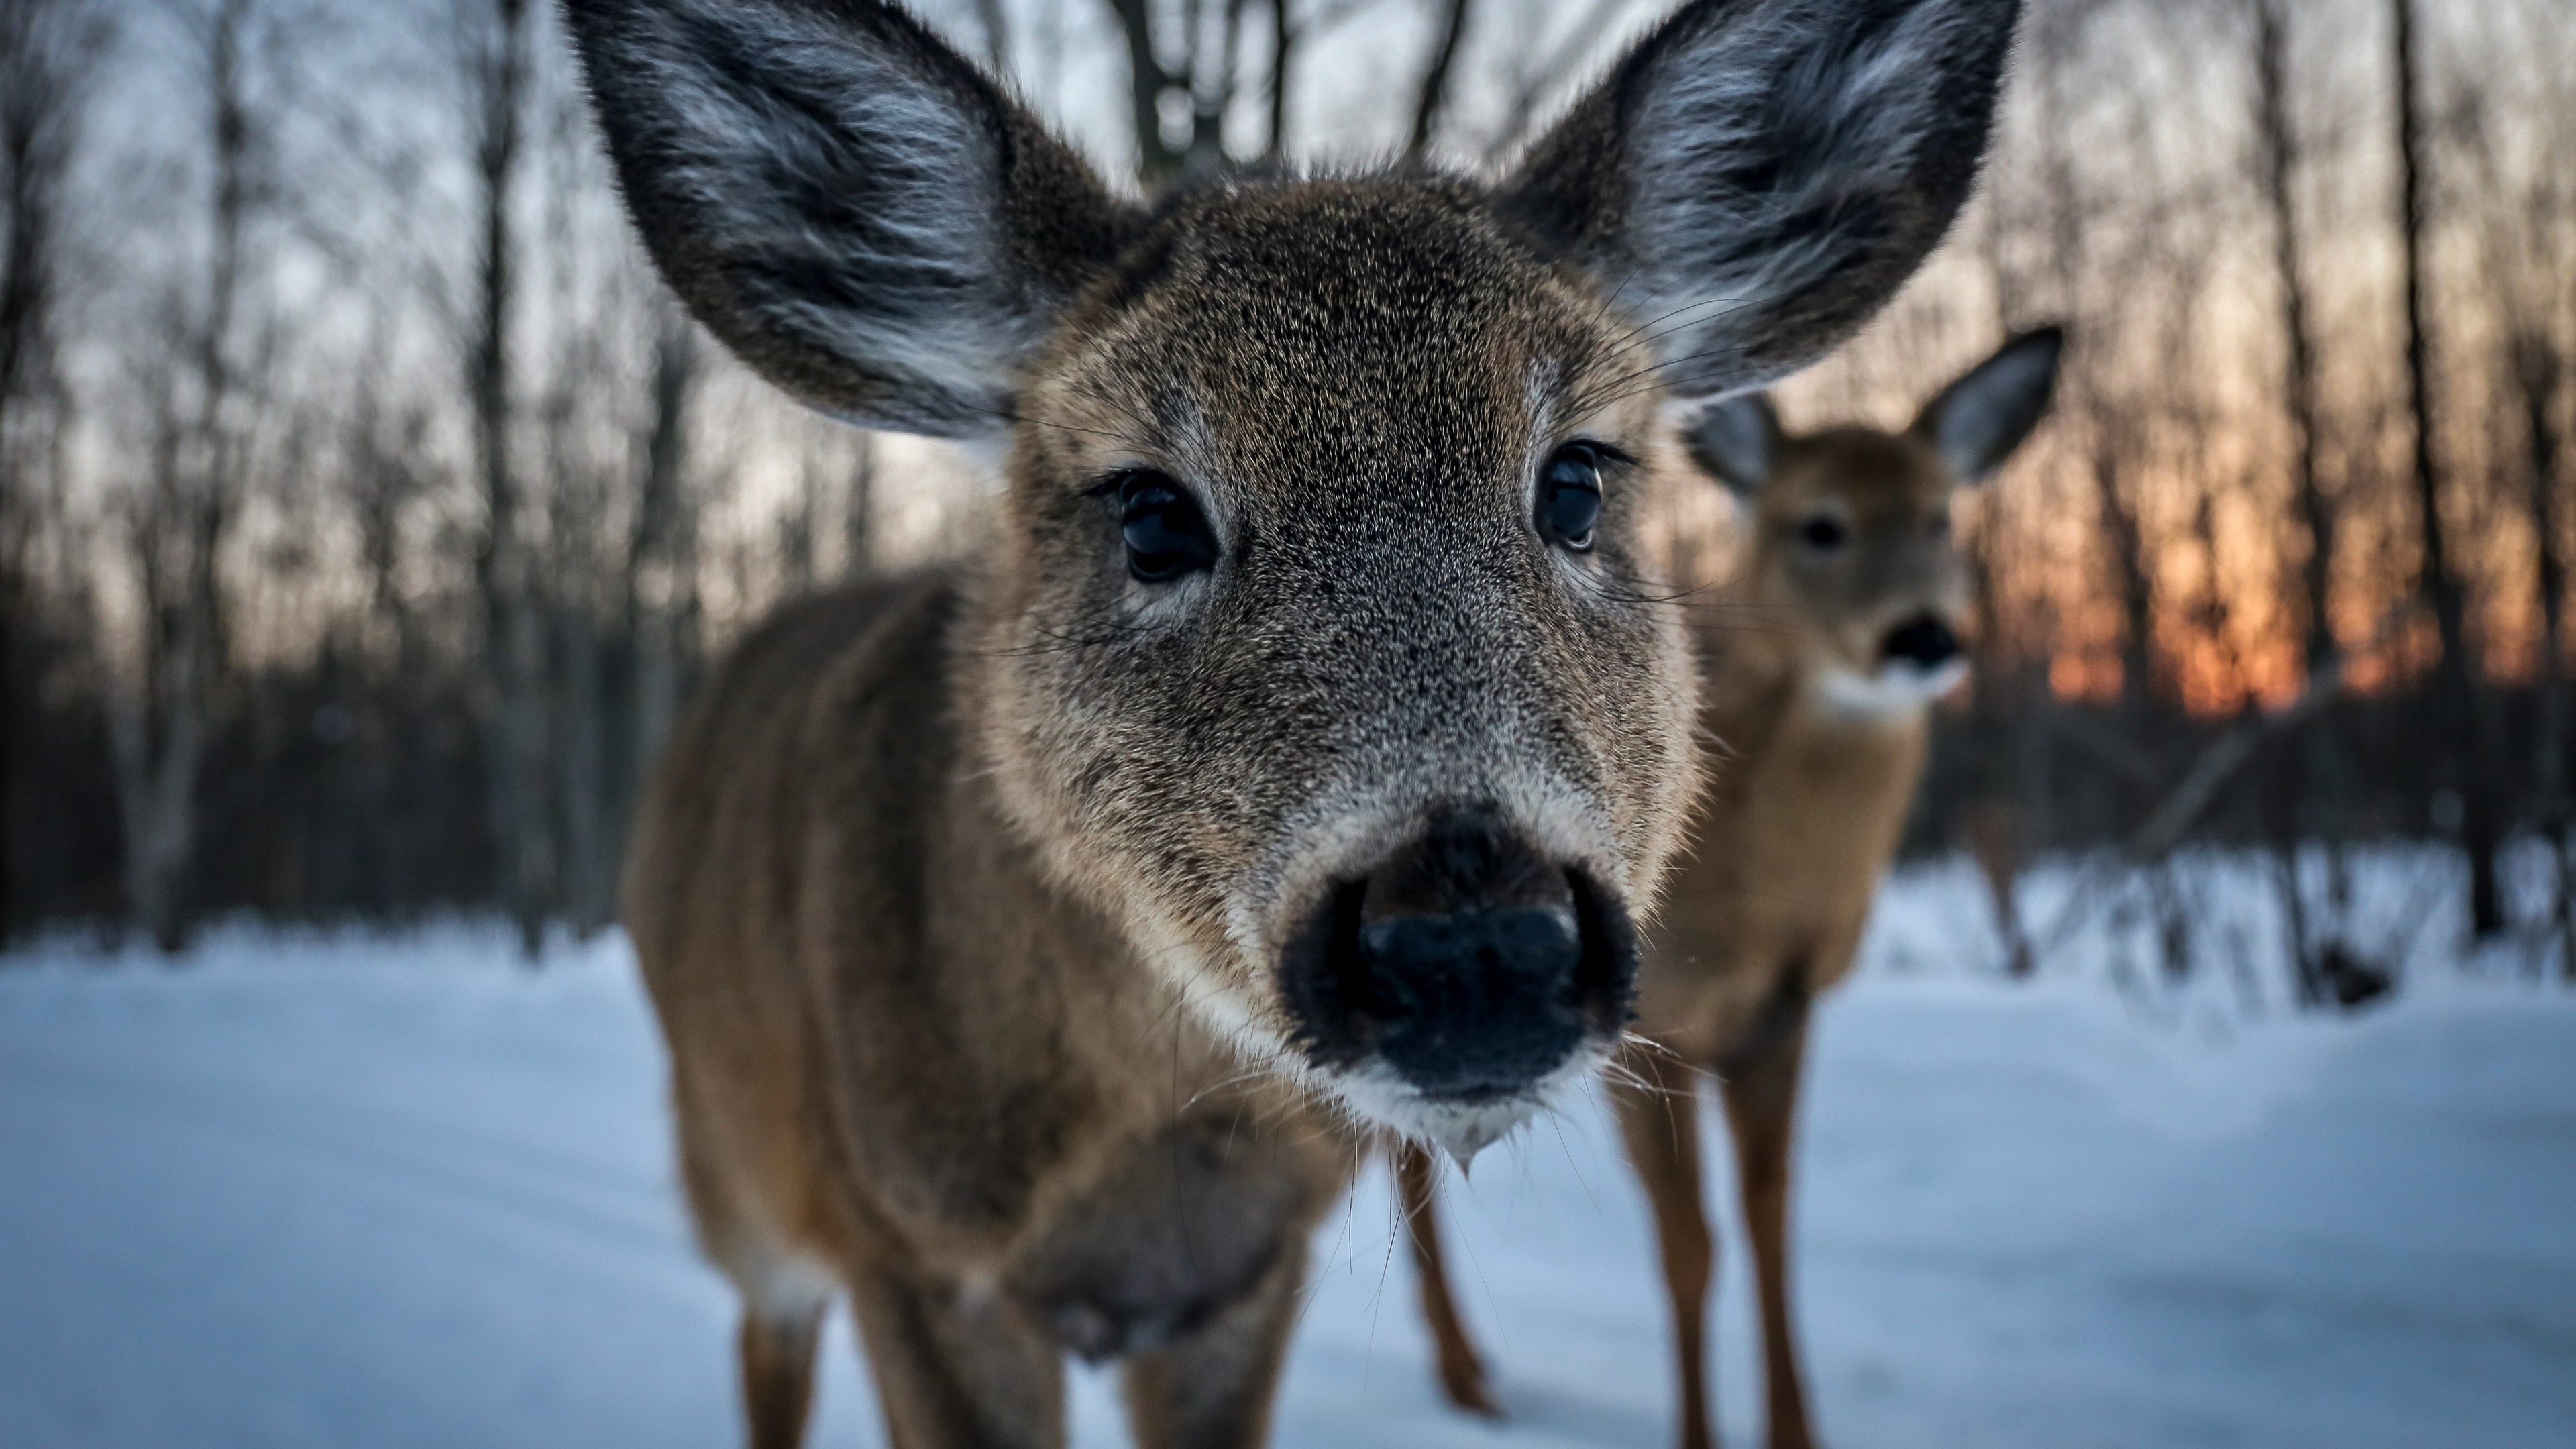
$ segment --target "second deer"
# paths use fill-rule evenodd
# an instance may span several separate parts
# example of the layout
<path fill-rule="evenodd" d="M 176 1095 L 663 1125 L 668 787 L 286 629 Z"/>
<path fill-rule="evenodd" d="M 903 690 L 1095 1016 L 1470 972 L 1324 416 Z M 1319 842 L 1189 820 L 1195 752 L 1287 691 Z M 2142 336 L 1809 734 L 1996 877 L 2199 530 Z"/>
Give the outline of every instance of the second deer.
<path fill-rule="evenodd" d="M 2052 327 L 2020 335 L 1937 396 L 1903 434 L 1852 425 L 1792 436 L 1761 395 L 1718 403 L 1691 433 L 1694 458 L 1742 501 L 1747 539 L 1741 568 L 1724 598 L 1696 612 L 1709 776 L 1660 926 L 1643 945 L 1637 1037 L 1613 1094 L 1626 1146 L 1652 1205 L 1674 1321 L 1683 1449 L 1714 1444 L 1707 1384 L 1706 1302 L 1716 1257 L 1702 1198 L 1696 1106 L 1699 1073 L 1714 1072 L 1733 1137 L 1762 1328 L 1771 1449 L 1805 1449 L 1812 1441 L 1789 1300 L 1786 1241 L 1792 1132 L 1811 1001 L 1848 975 L 1881 872 L 1890 862 L 1929 747 L 1929 705 L 1967 672 L 1957 630 L 1968 601 L 1966 566 L 1949 530 L 1953 496 L 1988 479 L 2038 424 L 2053 391 L 2062 335 Z M 1489 1415 L 1499 1410 L 1445 1283 L 1435 1220 L 1431 1158 L 1407 1148 L 1396 1167 L 1445 1392 L 1462 1408 Z"/>

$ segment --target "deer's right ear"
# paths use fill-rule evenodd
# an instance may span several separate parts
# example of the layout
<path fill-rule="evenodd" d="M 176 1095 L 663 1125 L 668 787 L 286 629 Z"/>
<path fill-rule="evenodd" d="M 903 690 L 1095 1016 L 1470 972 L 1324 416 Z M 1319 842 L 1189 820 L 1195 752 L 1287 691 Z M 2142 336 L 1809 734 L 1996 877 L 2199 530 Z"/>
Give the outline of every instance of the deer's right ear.
<path fill-rule="evenodd" d="M 1989 358 L 1949 386 L 1921 411 L 1912 431 L 1932 442 L 1960 483 L 1977 484 L 1994 474 L 2034 429 L 2050 405 L 2063 347 L 2063 330 L 2052 325 L 2014 336 Z"/>
<path fill-rule="evenodd" d="M 1637 317 L 1658 347 L 1663 382 L 1683 402 L 1759 388 L 1838 345 L 1890 298 L 1944 234 L 1969 193 L 1982 159 L 2020 0 L 1693 0 L 1658 28 L 1531 150 L 1498 199 L 1552 256 L 1583 267 Z"/>
<path fill-rule="evenodd" d="M 899 7 L 874 0 L 567 0 L 566 10 L 629 209 L 663 275 L 701 321 L 755 369 L 807 403 L 865 425 L 942 437 L 991 436 L 1007 425 L 1023 368 L 1082 284 L 1111 265 L 1136 224 L 1134 209 L 1115 199 L 1073 150 Z"/>
<path fill-rule="evenodd" d="M 1765 394 L 1756 393 L 1727 399 L 1710 406 L 1690 429 L 1687 442 L 1694 461 L 1732 491 L 1747 498 L 1757 495 L 1767 484 L 1780 452 L 1782 433 L 1775 410 Z"/>

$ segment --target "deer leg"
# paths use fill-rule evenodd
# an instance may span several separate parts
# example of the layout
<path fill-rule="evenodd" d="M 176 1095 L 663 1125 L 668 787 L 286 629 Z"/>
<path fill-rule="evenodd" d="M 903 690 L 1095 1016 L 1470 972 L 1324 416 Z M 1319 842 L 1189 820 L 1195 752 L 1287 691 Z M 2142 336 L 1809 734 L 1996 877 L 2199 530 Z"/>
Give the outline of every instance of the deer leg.
<path fill-rule="evenodd" d="M 1707 1379 L 1707 1299 L 1715 1267 L 1714 1240 L 1703 1208 L 1695 1076 L 1687 1066 L 1660 1052 L 1633 1051 L 1624 1058 L 1639 1080 L 1616 1085 L 1614 1096 L 1628 1155 L 1644 1186 L 1654 1216 L 1671 1309 L 1680 1391 L 1679 1442 L 1683 1449 L 1712 1449 L 1714 1442 Z"/>
<path fill-rule="evenodd" d="M 816 1348 L 825 1304 L 819 1303 L 783 1312 L 746 1301 L 737 1340 L 741 1384 L 750 1449 L 798 1449 L 802 1442 L 812 1399 Z"/>
<path fill-rule="evenodd" d="M 1806 1036 L 1805 993 L 1794 980 L 1784 984 L 1782 1019 L 1767 1022 L 1722 1068 L 1722 1094 L 1736 1151 L 1747 1233 L 1756 1279 L 1765 1372 L 1766 1417 L 1769 1449 L 1811 1449 L 1812 1439 L 1790 1302 L 1787 1244 L 1791 1146 Z"/>
<path fill-rule="evenodd" d="M 673 1101 L 680 1172 L 702 1248 L 735 1287 L 742 1306 L 736 1344 L 741 1399 L 750 1449 L 798 1449 L 805 1433 L 813 1394 L 815 1354 L 822 1322 L 840 1285 L 824 1264 L 786 1248 L 775 1234 L 756 1226 L 762 1218 L 739 1211 L 737 1191 L 709 1148 L 725 1139 L 720 1129 L 710 1130 L 710 1115 L 684 1060 L 674 1066 Z"/>
<path fill-rule="evenodd" d="M 1435 1340 L 1438 1376 L 1445 1396 L 1455 1408 L 1489 1419 L 1501 1420 L 1504 1411 L 1490 1389 L 1483 1360 L 1466 1331 L 1450 1290 L 1438 1220 L 1435 1158 L 1423 1147 L 1406 1142 L 1393 1148 L 1394 1172 L 1418 1281 L 1422 1312 Z"/>
<path fill-rule="evenodd" d="M 850 1299 L 891 1442 L 898 1449 L 1062 1449 L 1066 1443 L 1061 1352 L 1016 1304 L 1001 1294 L 920 1282 L 897 1266 L 853 1270 L 848 1281 Z"/>
<path fill-rule="evenodd" d="M 1122 1376 L 1134 1441 L 1139 1449 L 1257 1449 L 1267 1441 L 1272 1403 L 1302 1298 L 1307 1260 L 1302 1236 L 1283 1244 L 1280 1256 L 1254 1290 L 1185 1337 L 1164 1347 L 1129 1357 Z"/>

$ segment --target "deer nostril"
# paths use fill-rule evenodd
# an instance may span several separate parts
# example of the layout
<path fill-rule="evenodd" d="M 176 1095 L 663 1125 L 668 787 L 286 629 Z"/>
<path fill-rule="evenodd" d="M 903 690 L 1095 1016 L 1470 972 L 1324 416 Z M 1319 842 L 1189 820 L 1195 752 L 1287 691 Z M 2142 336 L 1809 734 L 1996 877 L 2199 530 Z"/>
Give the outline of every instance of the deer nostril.
<path fill-rule="evenodd" d="M 1361 1009 L 1376 1025 L 1377 1055 L 1427 1095 L 1466 1100 L 1508 1095 L 1551 1071 L 1579 1046 L 1587 1025 L 1575 983 L 1584 952 L 1573 910 L 1554 905 L 1502 910 L 1469 909 L 1443 915 L 1406 915 L 1375 922 L 1363 929 L 1360 942 L 1366 985 Z"/>
<path fill-rule="evenodd" d="M 1895 628 L 1887 635 L 1882 647 L 1883 656 L 1888 662 L 1905 661 L 1925 669 L 1935 668 L 1957 657 L 1961 651 L 1959 640 L 1952 629 L 1941 619 L 1927 614 L 1915 618 Z"/>
<path fill-rule="evenodd" d="M 1454 812 L 1380 864 L 1365 880 L 1343 883 L 1318 908 L 1283 962 L 1283 989 L 1317 1064 L 1350 1068 L 1374 1058 L 1425 1095 L 1455 1101 L 1487 1100 L 1523 1092 L 1572 1057 L 1589 1035 L 1613 1033 L 1625 1020 L 1636 956 L 1625 913 L 1580 876 L 1555 866 L 1484 812 Z"/>

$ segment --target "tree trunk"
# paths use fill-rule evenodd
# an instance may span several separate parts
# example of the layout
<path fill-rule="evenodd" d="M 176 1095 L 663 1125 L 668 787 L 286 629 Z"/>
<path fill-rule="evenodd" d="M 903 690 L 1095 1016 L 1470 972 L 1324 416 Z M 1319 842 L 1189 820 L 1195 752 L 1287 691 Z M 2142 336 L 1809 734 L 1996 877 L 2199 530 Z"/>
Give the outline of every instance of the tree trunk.
<path fill-rule="evenodd" d="M 1176 76 L 1166 70 L 1157 52 L 1153 22 L 1154 0 L 1105 0 L 1125 42 L 1130 68 L 1129 96 L 1132 126 L 1138 146 L 1140 175 L 1151 185 L 1158 185 L 1178 173 L 1186 156 L 1165 143 L 1161 126 L 1161 98 L 1168 89 L 1186 86 L 1186 76 Z"/>
<path fill-rule="evenodd" d="M 2564 607 L 2568 578 L 2557 508 L 2562 447 L 2555 407 L 2566 372 L 2563 353 L 2543 321 L 2524 326 L 2513 338 L 2510 370 L 2520 396 L 2526 434 L 2528 479 L 2526 506 L 2536 541 L 2535 614 L 2540 627 L 2533 773 L 2543 837 L 2550 842 L 2554 869 L 2552 921 L 2559 938 L 2562 975 L 2576 981 L 2576 856 L 2570 852 L 2571 812 L 2567 775 L 2568 716 L 2565 675 Z"/>
<path fill-rule="evenodd" d="M 2257 0 L 2257 138 L 2261 153 L 2263 188 L 2274 230 L 2274 260 L 2285 349 L 2284 402 L 2291 433 L 2293 491 L 2310 547 L 2303 570 L 2306 665 L 2313 671 L 2337 653 L 2330 608 L 2335 535 L 2333 514 L 2319 477 L 2319 434 L 2314 340 L 2293 189 L 2297 150 L 2289 109 L 2285 0 Z"/>
<path fill-rule="evenodd" d="M 612 778 L 609 748 L 611 651 L 585 598 L 562 601 L 556 609 L 555 656 L 560 683 L 555 702 L 559 721 L 557 747 L 560 758 L 560 816 L 563 839 L 563 900 L 576 938 L 587 940 L 615 920 L 616 846 L 622 822 L 616 819 L 624 793 Z"/>
<path fill-rule="evenodd" d="M 2262 187 L 2273 228 L 2274 260 L 2284 347 L 2284 408 L 2291 436 L 2293 495 L 2309 548 L 2301 573 L 2305 671 L 2312 677 L 2339 655 L 2331 609 L 2336 518 L 2320 479 L 2315 347 L 2294 186 L 2299 149 L 2290 113 L 2286 0 L 2255 0 L 2256 132 Z M 2308 808 L 2311 794 L 2334 779 L 2336 740 L 2332 719 L 2320 716 L 2280 748 L 2271 784 L 2272 830 L 2281 860 L 2281 886 L 2293 964 L 2303 1000 L 2321 999 L 2315 976 L 2318 960 L 2298 871 L 2299 844 L 2318 824 Z"/>
<path fill-rule="evenodd" d="M 1426 158 L 1449 94 L 1449 83 L 1471 10 L 1471 0 L 1441 0 L 1440 24 L 1431 58 L 1418 86 L 1409 135 L 1404 154 L 1408 161 L 1419 162 Z"/>
<path fill-rule="evenodd" d="M 130 522 L 144 590 L 140 677 L 112 702 L 110 723 L 125 833 L 127 904 L 164 952 L 184 950 L 193 928 L 196 828 L 195 797 L 230 661 L 220 569 L 246 466 L 234 348 L 245 285 L 245 234 L 253 204 L 254 116 L 246 64 L 254 0 L 221 0 L 197 32 L 212 151 L 208 249 L 201 314 L 173 311 L 173 352 L 193 374 L 194 407 L 184 405 L 175 371 L 162 372 L 154 403 L 155 438 L 146 494 Z"/>
<path fill-rule="evenodd" d="M 2431 394 L 2427 300 L 2430 277 L 2426 243 L 2426 142 L 2423 135 L 2414 0 L 2392 0 L 2400 176 L 2400 226 L 2404 262 L 2405 360 L 2413 438 L 2411 473 L 2421 549 L 2421 592 L 2434 613 L 2441 653 L 2427 698 L 2429 737 L 2440 787 L 2457 792 L 2463 805 L 2461 841 L 2470 863 L 2469 916 L 2473 936 L 2482 941 L 2501 933 L 2505 924 L 2497 865 L 2500 829 L 2485 772 L 2474 764 L 2473 678 L 2465 637 L 2465 592 L 2452 566 L 2450 543 L 2441 505 L 2442 486 Z"/>
<path fill-rule="evenodd" d="M 527 0 L 490 0 L 492 11 L 473 22 L 474 44 L 467 58 L 474 129 L 478 250 L 466 359 L 477 464 L 484 496 L 485 530 L 476 559 L 487 689 L 485 740 L 489 819 L 499 894 L 530 960 L 540 952 L 557 869 L 543 785 L 547 722 L 543 691 L 545 642 L 520 524 L 521 503 L 509 445 L 512 415 L 510 360 L 515 309 L 514 236 L 510 209 L 521 144 L 528 47 Z"/>
<path fill-rule="evenodd" d="M 1267 138 L 1264 151 L 1265 159 L 1275 162 L 1284 157 L 1289 123 L 1289 103 L 1293 58 L 1300 38 L 1291 11 L 1292 0 L 1268 0 L 1272 19 L 1272 48 L 1268 96 Z"/>
<path fill-rule="evenodd" d="M 617 836 L 624 841 L 642 779 L 658 758 L 671 731 L 696 649 L 696 518 L 685 484 L 688 406 L 699 367 L 695 327 L 673 302 L 662 300 L 656 329 L 650 429 L 643 450 L 646 466 L 625 568 L 625 631 L 632 642 L 633 706 L 619 781 L 621 789 Z"/>
<path fill-rule="evenodd" d="M 856 438 L 843 508 L 845 562 L 844 571 L 848 577 L 862 577 L 875 568 L 873 522 L 874 488 L 874 456 L 873 435 L 862 433 Z"/>

